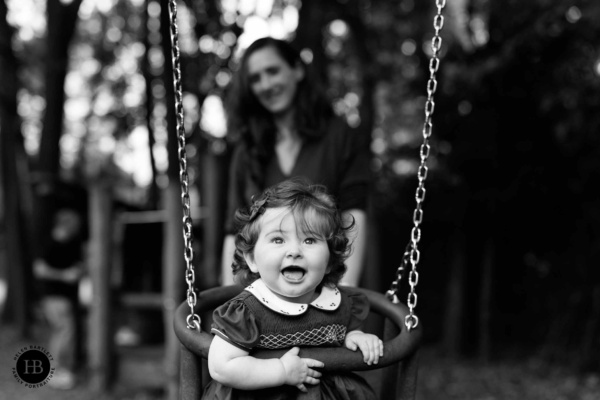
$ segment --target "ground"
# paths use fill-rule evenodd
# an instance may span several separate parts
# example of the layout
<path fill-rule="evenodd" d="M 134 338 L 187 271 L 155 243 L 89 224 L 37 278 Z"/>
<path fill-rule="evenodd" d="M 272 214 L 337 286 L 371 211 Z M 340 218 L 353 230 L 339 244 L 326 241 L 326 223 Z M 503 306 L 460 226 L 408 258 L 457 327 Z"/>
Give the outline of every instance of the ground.
<path fill-rule="evenodd" d="M 426 347 L 420 350 L 418 385 L 416 400 L 594 400 L 600 400 L 600 374 L 583 374 L 579 375 L 564 369 L 550 366 L 535 359 L 520 360 L 486 363 L 470 360 L 459 360 L 441 356 L 434 347 Z M 85 382 L 81 382 L 75 389 L 68 391 L 55 390 L 46 386 L 35 389 L 27 388 L 17 382 L 12 375 L 15 353 L 24 346 L 40 343 L 33 339 L 22 339 L 13 327 L 4 325 L 0 331 L 0 400 L 163 400 L 160 384 L 161 378 L 160 373 L 161 363 L 160 352 L 150 349 L 146 351 L 131 351 L 123 357 L 119 375 L 119 379 L 111 393 L 94 393 Z"/>

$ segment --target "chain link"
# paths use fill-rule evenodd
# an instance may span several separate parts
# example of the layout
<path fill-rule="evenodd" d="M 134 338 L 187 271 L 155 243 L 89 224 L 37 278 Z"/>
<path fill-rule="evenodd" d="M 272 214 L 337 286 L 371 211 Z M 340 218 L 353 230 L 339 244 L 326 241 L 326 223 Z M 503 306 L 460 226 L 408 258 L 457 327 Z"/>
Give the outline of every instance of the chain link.
<path fill-rule="evenodd" d="M 413 224 L 410 241 L 405 249 L 401 263 L 396 272 L 396 277 L 386 295 L 391 301 L 396 301 L 400 283 L 404 273 L 410 264 L 410 270 L 408 280 L 410 291 L 407 298 L 407 304 L 409 308 L 409 314 L 405 318 L 405 325 L 409 331 L 418 326 L 419 320 L 414 311 L 417 304 L 416 287 L 418 283 L 418 276 L 417 268 L 420 258 L 420 252 L 418 248 L 418 244 L 421 238 L 421 225 L 423 217 L 423 203 L 425 199 L 426 190 L 424 186 L 428 171 L 427 162 L 430 152 L 429 139 L 432 133 L 432 119 L 435 104 L 433 98 L 437 88 L 436 74 L 439 68 L 440 61 L 438 57 L 441 48 L 442 40 L 440 33 L 442 29 L 444 20 L 442 11 L 445 6 L 446 0 L 436 0 L 437 11 L 433 21 L 435 32 L 431 43 L 432 49 L 432 54 L 429 64 L 429 78 L 427 84 L 427 99 L 425 105 L 425 119 L 422 132 L 423 142 L 420 148 L 420 165 L 417 172 L 418 184 L 415 196 L 416 204 L 413 216 Z"/>
<path fill-rule="evenodd" d="M 195 280 L 195 274 L 192 261 L 194 256 L 193 247 L 192 223 L 189 190 L 189 182 L 187 169 L 186 142 L 186 137 L 184 123 L 180 58 L 180 54 L 178 41 L 177 12 L 176 0 L 169 0 L 170 24 L 170 31 L 172 54 L 175 99 L 179 166 L 180 171 L 179 175 L 181 188 L 181 193 L 183 212 L 183 220 L 182 218 L 184 243 L 185 248 L 184 253 L 184 257 L 186 264 L 185 280 L 188 286 L 186 298 L 191 311 L 186 320 L 188 329 L 200 330 L 200 317 L 195 313 L 195 309 L 197 298 L 194 288 Z"/>

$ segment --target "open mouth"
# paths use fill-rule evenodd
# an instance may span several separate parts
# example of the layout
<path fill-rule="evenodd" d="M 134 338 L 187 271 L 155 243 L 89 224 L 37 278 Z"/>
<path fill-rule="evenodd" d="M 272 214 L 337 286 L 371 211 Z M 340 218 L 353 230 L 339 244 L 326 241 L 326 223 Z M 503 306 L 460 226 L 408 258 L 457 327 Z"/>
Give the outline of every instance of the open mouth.
<path fill-rule="evenodd" d="M 293 281 L 300 281 L 304 276 L 306 272 L 303 268 L 295 266 L 289 266 L 282 269 L 281 274 L 287 279 Z"/>

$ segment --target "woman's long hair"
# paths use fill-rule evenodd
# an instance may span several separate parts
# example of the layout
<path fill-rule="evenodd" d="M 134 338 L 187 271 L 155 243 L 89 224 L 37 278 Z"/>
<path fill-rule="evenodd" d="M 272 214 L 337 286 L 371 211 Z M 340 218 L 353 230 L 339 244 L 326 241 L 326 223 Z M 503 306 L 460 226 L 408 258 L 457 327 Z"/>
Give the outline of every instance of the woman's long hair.
<path fill-rule="evenodd" d="M 324 92 L 323 88 L 301 57 L 299 52 L 287 42 L 269 37 L 265 37 L 255 41 L 245 50 L 227 96 L 226 106 L 228 121 L 228 133 L 233 140 L 243 142 L 249 151 L 249 158 L 251 162 L 251 178 L 260 190 L 264 189 L 264 169 L 274 153 L 276 130 L 273 119 L 272 114 L 261 105 L 251 89 L 247 69 L 248 59 L 255 51 L 268 47 L 272 48 L 292 67 L 301 66 L 305 71 L 304 79 L 299 82 L 294 100 L 295 112 L 295 122 L 298 134 L 305 140 L 309 140 L 320 137 L 326 134 L 328 122 L 334 113 L 331 104 Z"/>

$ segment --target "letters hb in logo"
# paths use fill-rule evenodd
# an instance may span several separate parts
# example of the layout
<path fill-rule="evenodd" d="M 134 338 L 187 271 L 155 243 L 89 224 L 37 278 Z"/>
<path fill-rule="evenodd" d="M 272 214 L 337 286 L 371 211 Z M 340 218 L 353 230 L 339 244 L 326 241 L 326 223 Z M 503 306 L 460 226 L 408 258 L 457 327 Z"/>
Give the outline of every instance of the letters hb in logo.
<path fill-rule="evenodd" d="M 42 366 L 42 360 L 34 359 L 25 359 L 24 362 L 25 367 L 24 374 L 27 375 L 33 374 L 36 375 L 42 374 L 44 370 Z"/>
<path fill-rule="evenodd" d="M 18 375 L 21 380 L 27 383 L 32 384 L 40 383 L 46 379 L 50 372 L 50 361 L 48 357 L 44 352 L 37 350 L 28 350 L 20 355 L 17 361 L 16 370 Z"/>

